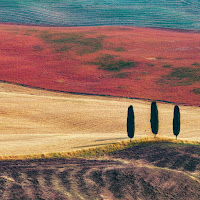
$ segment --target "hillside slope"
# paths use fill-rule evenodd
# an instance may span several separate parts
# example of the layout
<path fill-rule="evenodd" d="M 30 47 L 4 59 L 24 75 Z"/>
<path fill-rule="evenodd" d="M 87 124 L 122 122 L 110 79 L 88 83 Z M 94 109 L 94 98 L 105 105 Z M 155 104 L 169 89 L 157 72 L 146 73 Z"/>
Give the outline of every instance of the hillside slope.
<path fill-rule="evenodd" d="M 80 149 L 123 141 L 128 139 L 126 130 L 127 110 L 130 105 L 133 105 L 135 114 L 135 138 L 148 137 L 153 137 L 150 125 L 150 106 L 151 102 L 132 99 L 105 97 L 65 94 L 33 89 L 10 84 L 0 83 L 0 100 L 1 104 L 0 109 L 0 155 L 7 155 L 36 154 L 41 153 L 74 151 Z M 181 130 L 178 138 L 193 141 L 200 141 L 200 133 L 199 135 L 200 126 L 199 121 L 200 111 L 200 107 L 180 106 L 181 118 Z M 174 104 L 158 103 L 159 117 L 159 129 L 158 136 L 174 138 L 172 127 Z"/>
<path fill-rule="evenodd" d="M 117 199 L 138 200 L 155 200 L 166 199 L 187 200 L 189 199 L 196 200 L 200 199 L 200 147 L 193 145 L 181 145 L 170 143 L 155 143 L 153 144 L 144 144 L 135 146 L 100 157 L 96 157 L 71 159 L 54 159 L 11 161 L 0 161 L 0 183 L 1 181 L 0 195 L 4 200 L 17 199 L 66 199 L 70 200 L 89 199 L 106 199 L 113 200 Z"/>
<path fill-rule="evenodd" d="M 0 80 L 23 84 L 41 88 L 73 92 L 95 94 L 118 96 L 160 100 L 175 102 L 181 104 L 200 106 L 200 53 L 199 49 L 200 43 L 200 34 L 193 32 L 183 32 L 146 28 L 124 27 L 80 27 L 72 28 L 19 26 L 15 25 L 0 25 Z"/>
<path fill-rule="evenodd" d="M 200 19 L 199 9 L 200 5 L 199 0 L 176 0 L 170 1 L 162 0 L 156 1 L 158 0 L 137 0 L 133 1 L 127 0 L 100 0 L 102 1 L 94 0 L 77 0 L 75 1 L 71 0 L 67 1 L 63 0 L 51 1 L 53 0 L 37 1 L 33 0 L 23 1 L 14 0 L 10 1 L 1 1 L 0 14 L 0 21 L 2 22 L 26 24 L 48 25 L 59 26 L 86 26 L 109 25 L 123 25 L 149 27 L 163 27 L 168 28 L 191 29 L 200 30 L 199 17 Z"/>

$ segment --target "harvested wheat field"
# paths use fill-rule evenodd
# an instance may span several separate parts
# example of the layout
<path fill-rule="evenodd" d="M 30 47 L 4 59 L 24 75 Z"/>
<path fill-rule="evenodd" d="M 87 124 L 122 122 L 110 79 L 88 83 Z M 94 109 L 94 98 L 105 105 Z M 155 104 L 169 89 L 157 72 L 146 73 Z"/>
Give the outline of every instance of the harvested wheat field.
<path fill-rule="evenodd" d="M 127 110 L 129 105 L 133 105 L 135 114 L 135 121 L 136 125 L 135 138 L 140 138 L 145 136 L 149 137 L 153 137 L 150 127 L 150 106 L 151 102 L 132 99 L 78 95 L 59 93 L 35 89 L 4 83 L 0 83 L 0 100 L 1 104 L 0 109 L 0 155 L 5 156 L 35 154 L 55 152 L 62 152 L 73 151 L 84 148 L 100 146 L 117 142 L 127 140 L 126 126 Z M 199 121 L 200 111 L 200 107 L 180 106 L 181 116 L 181 131 L 178 138 L 186 140 L 196 141 L 200 141 L 200 126 Z M 159 129 L 158 136 L 174 138 L 172 128 L 173 110 L 174 104 L 158 103 L 159 117 Z"/>

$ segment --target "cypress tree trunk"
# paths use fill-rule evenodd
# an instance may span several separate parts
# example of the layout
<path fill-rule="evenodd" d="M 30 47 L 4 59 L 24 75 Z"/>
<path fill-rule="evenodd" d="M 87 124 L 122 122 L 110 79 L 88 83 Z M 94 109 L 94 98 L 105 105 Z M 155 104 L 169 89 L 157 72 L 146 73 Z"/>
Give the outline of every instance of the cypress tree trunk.
<path fill-rule="evenodd" d="M 150 120 L 152 133 L 155 135 L 154 138 L 156 138 L 156 135 L 158 132 L 159 121 L 158 118 L 158 111 L 157 106 L 155 101 L 154 100 L 151 104 L 151 118 Z"/>
<path fill-rule="evenodd" d="M 128 137 L 130 138 L 130 142 L 131 142 L 131 138 L 135 137 L 134 136 L 135 128 L 135 118 L 132 104 L 131 107 L 130 105 L 128 109 L 127 122 L 127 129 Z"/>
<path fill-rule="evenodd" d="M 180 131 L 180 110 L 178 106 L 176 105 L 174 108 L 173 124 L 173 132 L 176 137 L 176 140 L 178 135 L 179 135 Z"/>

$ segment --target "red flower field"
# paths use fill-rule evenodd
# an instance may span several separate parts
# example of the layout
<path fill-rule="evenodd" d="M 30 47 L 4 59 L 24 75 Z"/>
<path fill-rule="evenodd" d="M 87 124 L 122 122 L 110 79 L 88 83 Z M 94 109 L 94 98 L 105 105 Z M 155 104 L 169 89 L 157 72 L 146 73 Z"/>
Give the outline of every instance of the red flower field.
<path fill-rule="evenodd" d="M 199 106 L 200 98 L 200 33 L 196 32 L 184 32 L 160 29 L 127 27 L 78 27 L 74 28 L 50 27 L 36 27 L 16 25 L 10 25 L 0 24 L 0 80 L 9 82 L 22 84 L 34 87 L 70 92 L 106 95 L 118 96 L 174 102 L 179 104 Z"/>

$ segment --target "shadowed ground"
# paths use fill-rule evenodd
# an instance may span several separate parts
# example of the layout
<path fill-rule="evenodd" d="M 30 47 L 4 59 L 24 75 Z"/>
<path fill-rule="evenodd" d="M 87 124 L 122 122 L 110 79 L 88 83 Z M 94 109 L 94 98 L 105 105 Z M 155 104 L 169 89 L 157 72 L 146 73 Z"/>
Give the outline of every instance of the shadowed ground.
<path fill-rule="evenodd" d="M 156 143 L 136 146 L 101 157 L 95 157 L 84 159 L 55 159 L 35 160 L 13 161 L 0 161 L 0 180 L 1 184 L 0 193 L 1 197 L 6 200 L 11 199 L 67 199 L 71 200 L 86 199 L 110 199 L 143 200 L 177 199 L 186 200 L 190 199 L 197 200 L 200 198 L 200 154 L 200 146 L 170 144 L 172 143 Z"/>

